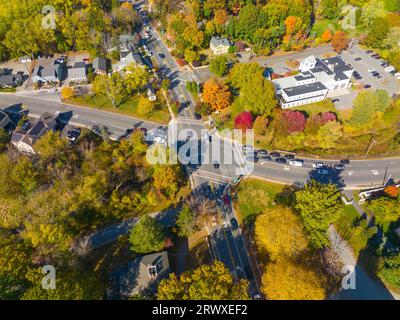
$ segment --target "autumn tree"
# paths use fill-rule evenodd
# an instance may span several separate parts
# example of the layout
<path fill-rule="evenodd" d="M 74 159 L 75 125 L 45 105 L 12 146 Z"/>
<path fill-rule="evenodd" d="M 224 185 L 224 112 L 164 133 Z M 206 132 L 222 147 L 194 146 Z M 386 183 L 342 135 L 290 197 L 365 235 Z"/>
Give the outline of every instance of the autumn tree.
<path fill-rule="evenodd" d="M 74 96 L 75 94 L 74 88 L 70 87 L 63 87 L 61 91 L 61 95 L 64 100 L 67 100 Z"/>
<path fill-rule="evenodd" d="M 349 43 L 349 40 L 347 34 L 343 31 L 339 31 L 341 30 L 337 31 L 333 34 L 331 44 L 335 51 L 339 53 L 348 47 Z"/>
<path fill-rule="evenodd" d="M 204 101 L 208 104 L 215 110 L 219 110 L 227 108 L 230 104 L 231 95 L 228 87 L 224 83 L 220 82 L 215 79 L 211 78 L 204 84 L 202 97 Z"/>
<path fill-rule="evenodd" d="M 257 116 L 253 124 L 254 133 L 257 135 L 264 135 L 266 132 L 268 128 L 268 120 L 266 117 L 262 116 Z"/>
<path fill-rule="evenodd" d="M 138 106 L 136 110 L 139 115 L 144 116 L 150 116 L 153 112 L 155 108 L 155 107 L 154 103 L 147 98 L 145 97 L 140 97 L 138 102 Z"/>
<path fill-rule="evenodd" d="M 149 74 L 145 69 L 144 67 L 134 63 L 131 64 L 125 67 L 125 75 L 123 80 L 123 84 L 124 88 L 128 94 L 132 94 L 137 92 L 144 88 L 148 83 L 149 79 Z"/>
<path fill-rule="evenodd" d="M 306 120 L 304 115 L 302 112 L 298 111 L 284 110 L 286 111 L 281 112 L 278 117 L 279 119 L 280 125 L 287 134 L 295 134 L 304 131 L 306 124 Z"/>
<path fill-rule="evenodd" d="M 389 197 L 396 198 L 399 196 L 400 192 L 400 191 L 399 187 L 395 186 L 396 185 L 392 185 L 387 187 L 384 189 L 385 194 L 389 196 Z"/>
<path fill-rule="evenodd" d="M 267 210 L 262 214 L 257 217 L 255 224 L 255 237 L 259 248 L 268 252 L 272 260 L 276 260 L 279 256 L 295 257 L 303 251 L 307 249 L 308 245 L 307 238 L 300 220 L 289 207 L 277 206 Z"/>
<path fill-rule="evenodd" d="M 153 175 L 153 180 L 154 186 L 157 190 L 168 198 L 172 198 L 175 195 L 179 188 L 183 175 L 180 165 L 169 165 L 155 165 Z"/>
<path fill-rule="evenodd" d="M 119 104 L 118 99 L 125 93 L 125 88 L 124 81 L 120 73 L 116 72 L 110 76 L 106 75 L 98 75 L 93 82 L 92 87 L 92 91 L 97 95 L 106 97 L 111 103 L 114 108 L 117 108 Z"/>
<path fill-rule="evenodd" d="M 142 254 L 159 251 L 164 248 L 165 233 L 163 228 L 161 224 L 154 218 L 153 218 L 148 215 L 144 215 L 133 227 L 130 233 L 129 239 L 131 246 L 131 250 L 136 253 L 140 253 Z"/>
<path fill-rule="evenodd" d="M 266 268 L 262 280 L 262 290 L 268 299 L 275 300 L 324 300 L 326 297 L 324 286 L 324 280 L 314 271 L 305 266 L 295 262 L 290 259 L 280 258 L 275 262 L 269 263 Z"/>
<path fill-rule="evenodd" d="M 324 42 L 328 42 L 332 40 L 332 31 L 331 33 L 330 29 L 328 29 L 324 31 L 321 36 L 321 40 Z"/>
<path fill-rule="evenodd" d="M 9 133 L 5 130 L 2 128 L 0 128 L 0 152 L 2 152 L 5 148 L 8 143 L 9 143 L 10 139 L 11 138 Z"/>
<path fill-rule="evenodd" d="M 244 300 L 249 299 L 248 288 L 248 281 L 243 279 L 236 283 L 229 271 L 222 262 L 215 261 L 210 265 L 202 265 L 192 271 L 187 271 L 178 278 L 173 272 L 168 278 L 161 281 L 158 287 L 157 299 L 161 300 Z"/>
<path fill-rule="evenodd" d="M 317 249 L 325 247 L 329 244 L 329 240 L 327 236 L 327 232 L 329 225 L 335 221 L 338 212 L 341 204 L 340 193 L 334 184 L 323 184 L 311 179 L 301 190 L 300 190 L 295 193 L 296 201 L 295 207 L 301 215 L 305 229 L 309 235 L 310 239 L 310 244 Z"/>
<path fill-rule="evenodd" d="M 242 129 L 243 131 L 247 129 L 252 129 L 253 123 L 253 118 L 250 112 L 246 111 L 244 111 L 242 112 L 236 116 L 234 122 L 235 128 Z"/>

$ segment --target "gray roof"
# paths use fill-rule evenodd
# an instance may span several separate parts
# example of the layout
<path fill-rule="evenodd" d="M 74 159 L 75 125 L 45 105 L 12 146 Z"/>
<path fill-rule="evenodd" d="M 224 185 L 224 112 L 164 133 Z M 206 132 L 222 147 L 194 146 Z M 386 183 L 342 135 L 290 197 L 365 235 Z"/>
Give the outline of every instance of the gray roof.
<path fill-rule="evenodd" d="M 215 47 L 219 46 L 220 45 L 226 46 L 230 46 L 229 40 L 226 38 L 213 37 L 215 36 L 211 37 L 210 44 L 211 44 Z"/>
<path fill-rule="evenodd" d="M 55 65 L 50 65 L 45 68 L 42 67 L 41 72 L 41 76 L 44 78 L 51 77 L 55 77 L 57 76 L 56 71 L 58 67 Z"/>
<path fill-rule="evenodd" d="M 300 74 L 295 76 L 295 78 L 298 82 L 299 81 L 307 80 L 315 78 L 315 76 L 309 72 L 307 71 L 304 72 Z"/>
<path fill-rule="evenodd" d="M 86 78 L 86 71 L 85 67 L 77 67 L 79 68 L 74 68 L 68 69 L 68 77 L 71 78 L 81 79 L 82 78 Z"/>
<path fill-rule="evenodd" d="M 102 57 L 96 57 L 93 62 L 93 67 L 94 71 L 96 71 L 98 70 L 106 72 L 107 70 L 107 59 Z"/>
<path fill-rule="evenodd" d="M 302 85 L 293 87 L 285 88 L 282 90 L 287 94 L 285 95 L 290 96 L 290 97 L 308 93 L 324 90 L 328 90 L 327 89 L 321 82 L 312 82 L 314 83 L 306 84 Z"/>
<path fill-rule="evenodd" d="M 157 283 L 168 275 L 170 270 L 167 251 L 151 254 L 138 257 L 121 268 L 112 273 L 111 278 L 111 283 L 108 292 L 108 297 L 113 298 L 129 297 L 134 294 L 143 293 L 154 290 Z"/>
<path fill-rule="evenodd" d="M 14 75 L 10 74 L 12 75 L 1 75 L 0 78 L 0 87 L 3 86 L 12 86 L 16 85 L 22 81 L 22 76 L 19 74 Z"/>

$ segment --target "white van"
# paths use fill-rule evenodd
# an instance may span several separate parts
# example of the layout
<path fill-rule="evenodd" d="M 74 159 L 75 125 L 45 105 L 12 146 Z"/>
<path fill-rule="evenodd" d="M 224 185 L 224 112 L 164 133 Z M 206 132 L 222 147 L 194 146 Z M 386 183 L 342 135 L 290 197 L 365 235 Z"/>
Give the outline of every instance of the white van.
<path fill-rule="evenodd" d="M 302 167 L 303 165 L 303 160 L 292 160 L 288 162 L 290 163 L 289 164 L 294 167 Z"/>

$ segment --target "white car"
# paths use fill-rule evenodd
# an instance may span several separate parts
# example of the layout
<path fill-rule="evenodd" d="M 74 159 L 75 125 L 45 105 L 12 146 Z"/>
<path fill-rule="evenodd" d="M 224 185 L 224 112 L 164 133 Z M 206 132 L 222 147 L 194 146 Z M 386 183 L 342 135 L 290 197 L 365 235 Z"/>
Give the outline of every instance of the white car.
<path fill-rule="evenodd" d="M 325 165 L 321 162 L 315 162 L 317 163 L 313 163 L 312 166 L 314 168 L 321 168 Z"/>
<path fill-rule="evenodd" d="M 57 88 L 54 87 L 49 89 L 48 88 L 47 92 L 52 93 L 57 92 Z"/>
<path fill-rule="evenodd" d="M 368 69 L 368 72 L 371 73 L 376 72 L 376 70 L 374 69 Z"/>
<path fill-rule="evenodd" d="M 294 167 L 302 167 L 303 165 L 303 161 L 301 160 L 293 160 L 289 161 L 289 164 Z"/>

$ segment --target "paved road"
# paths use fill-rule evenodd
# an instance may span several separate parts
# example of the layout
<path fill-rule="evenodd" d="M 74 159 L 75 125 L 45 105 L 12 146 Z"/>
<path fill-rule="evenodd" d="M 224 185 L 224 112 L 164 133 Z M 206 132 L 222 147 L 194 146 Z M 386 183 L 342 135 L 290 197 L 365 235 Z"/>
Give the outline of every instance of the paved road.
<path fill-rule="evenodd" d="M 118 237 L 122 235 L 126 235 L 139 220 L 138 216 L 121 222 L 109 226 L 99 230 L 87 236 L 82 239 L 76 244 L 75 249 L 78 253 L 83 255 L 92 250 L 103 246 L 108 245 L 118 240 Z M 175 225 L 177 211 L 176 209 L 172 209 L 159 212 L 151 213 L 150 216 L 157 219 L 164 227 L 169 227 Z"/>
<path fill-rule="evenodd" d="M 124 115 L 93 109 L 74 106 L 62 103 L 58 101 L 57 96 L 38 96 L 26 95 L 28 96 L 18 95 L 2 94 L 0 97 L 0 107 L 6 109 L 10 112 L 19 112 L 21 109 L 21 104 L 25 104 L 31 115 L 39 116 L 45 112 L 48 112 L 54 115 L 61 113 L 65 119 L 71 124 L 79 125 L 91 128 L 97 126 L 106 127 L 111 134 L 111 137 L 117 139 L 125 135 L 128 129 L 139 127 L 143 127 L 148 129 L 164 127 L 159 124 L 147 121 L 140 120 Z"/>

